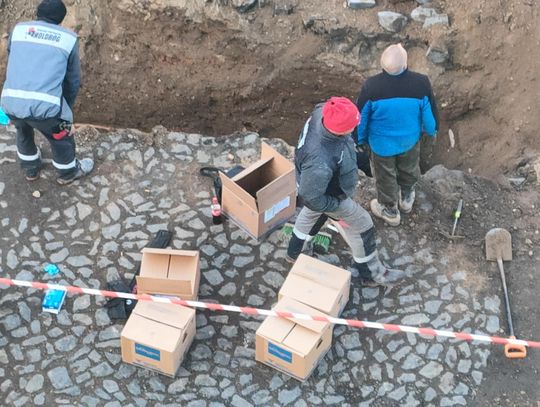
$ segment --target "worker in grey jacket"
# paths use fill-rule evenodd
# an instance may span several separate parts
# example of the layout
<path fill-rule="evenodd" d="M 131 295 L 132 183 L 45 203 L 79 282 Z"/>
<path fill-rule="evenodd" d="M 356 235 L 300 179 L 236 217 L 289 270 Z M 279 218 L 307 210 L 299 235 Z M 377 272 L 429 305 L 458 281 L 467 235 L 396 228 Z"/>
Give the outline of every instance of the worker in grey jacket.
<path fill-rule="evenodd" d="M 326 103 L 317 105 L 305 125 L 295 152 L 295 162 L 297 177 L 299 199 L 304 205 L 297 218 L 287 252 L 287 261 L 294 262 L 302 250 L 304 242 L 311 240 L 329 217 L 337 221 L 342 235 L 352 250 L 354 265 L 363 284 L 368 286 L 391 285 L 404 276 L 403 272 L 385 267 L 380 261 L 376 247 L 375 229 L 369 213 L 353 200 L 358 182 L 358 172 L 355 143 L 350 135 L 360 122 L 360 114 L 357 108 L 349 99 L 342 97 L 332 97 Z"/>
<path fill-rule="evenodd" d="M 77 160 L 75 142 L 71 129 L 73 121 L 73 108 L 80 85 L 80 65 L 77 35 L 70 30 L 59 26 L 66 14 L 66 8 L 61 0 L 44 0 L 37 6 L 37 21 L 19 23 L 15 26 L 8 43 L 8 58 L 6 78 L 1 95 L 0 104 L 17 129 L 17 151 L 19 160 L 26 173 L 26 179 L 30 182 L 39 178 L 41 166 L 41 154 L 34 140 L 34 129 L 39 130 L 49 141 L 53 156 L 53 164 L 58 173 L 57 182 L 62 185 L 67 184 L 89 173 L 93 168 L 93 160 L 89 158 Z"/>

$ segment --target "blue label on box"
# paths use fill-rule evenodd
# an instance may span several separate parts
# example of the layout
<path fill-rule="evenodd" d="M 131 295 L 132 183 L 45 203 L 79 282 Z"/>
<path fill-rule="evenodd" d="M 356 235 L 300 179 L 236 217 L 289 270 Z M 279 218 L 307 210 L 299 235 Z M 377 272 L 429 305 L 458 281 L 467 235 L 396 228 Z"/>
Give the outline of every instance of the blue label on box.
<path fill-rule="evenodd" d="M 268 352 L 272 355 L 277 357 L 282 360 L 286 361 L 287 363 L 291 363 L 292 361 L 292 353 L 274 344 L 269 342 L 268 345 Z"/>
<path fill-rule="evenodd" d="M 160 350 L 146 346 L 141 344 L 135 343 L 135 353 L 141 356 L 158 361 L 160 361 Z"/>

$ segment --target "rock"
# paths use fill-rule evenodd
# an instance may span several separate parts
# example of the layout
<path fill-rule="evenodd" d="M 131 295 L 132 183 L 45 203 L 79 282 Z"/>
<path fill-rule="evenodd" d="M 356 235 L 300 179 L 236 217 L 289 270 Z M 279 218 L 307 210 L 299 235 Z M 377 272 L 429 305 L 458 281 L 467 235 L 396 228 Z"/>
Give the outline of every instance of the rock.
<path fill-rule="evenodd" d="M 430 46 L 427 51 L 426 54 L 427 59 L 434 64 L 444 64 L 449 61 L 450 55 L 448 50 L 446 46 L 442 45 L 436 46 Z"/>
<path fill-rule="evenodd" d="M 66 368 L 62 366 L 51 369 L 46 373 L 49 378 L 53 387 L 56 389 L 63 389 L 74 385 Z"/>
<path fill-rule="evenodd" d="M 442 25 L 449 26 L 449 20 L 447 15 L 445 14 L 437 14 L 437 15 L 429 17 L 426 18 L 423 25 L 423 29 L 428 28 L 434 25 Z"/>
<path fill-rule="evenodd" d="M 421 369 L 419 373 L 423 376 L 429 379 L 432 379 L 436 377 L 443 371 L 443 367 L 440 363 L 433 361 L 431 361 L 425 366 Z"/>
<path fill-rule="evenodd" d="M 204 277 L 212 286 L 216 286 L 222 283 L 224 280 L 221 274 L 218 270 L 214 269 L 202 273 Z"/>
<path fill-rule="evenodd" d="M 231 0 L 231 2 L 232 6 L 236 8 L 236 10 L 240 13 L 245 13 L 249 11 L 254 8 L 257 4 L 259 0 Z"/>
<path fill-rule="evenodd" d="M 94 377 L 103 377 L 108 376 L 114 373 L 114 371 L 110 365 L 106 362 L 103 362 L 98 365 L 90 369 Z"/>
<path fill-rule="evenodd" d="M 44 377 L 40 374 L 36 374 L 29 380 L 25 387 L 25 391 L 32 393 L 36 392 L 42 389 L 44 381 Z"/>
<path fill-rule="evenodd" d="M 41 194 L 39 190 L 35 190 L 32 194 L 33 197 L 36 198 L 40 198 L 41 196 Z"/>
<path fill-rule="evenodd" d="M 487 320 L 486 327 L 486 329 L 488 332 L 493 334 L 498 332 L 500 326 L 499 322 L 499 318 L 496 316 L 489 316 Z"/>
<path fill-rule="evenodd" d="M 518 187 L 522 185 L 526 180 L 526 178 L 524 177 L 509 177 L 508 180 L 511 185 Z"/>
<path fill-rule="evenodd" d="M 407 370 L 415 369 L 423 364 L 422 358 L 413 353 L 410 353 L 405 360 L 402 365 L 402 369 Z"/>
<path fill-rule="evenodd" d="M 446 196 L 451 195 L 462 188 L 464 184 L 464 173 L 457 170 L 449 170 L 441 165 L 436 165 L 427 171 L 422 177 L 425 181 L 429 182 L 434 189 L 441 195 Z"/>
<path fill-rule="evenodd" d="M 423 7 L 420 6 L 412 10 L 411 14 L 411 18 L 415 21 L 424 23 L 423 22 L 427 19 L 425 18 L 432 17 L 438 15 L 438 14 L 435 9 L 431 8 Z"/>
<path fill-rule="evenodd" d="M 380 25 L 386 30 L 392 32 L 400 32 L 404 28 L 407 23 L 407 17 L 399 13 L 388 11 L 384 11 L 382 12 L 378 12 L 378 20 Z"/>
<path fill-rule="evenodd" d="M 429 322 L 429 318 L 424 314 L 412 314 L 414 315 L 409 315 L 404 317 L 402 320 L 402 324 L 405 325 L 410 325 L 415 326 L 425 324 Z"/>
<path fill-rule="evenodd" d="M 50 258 L 51 263 L 60 263 L 64 261 L 69 255 L 69 252 L 67 248 L 64 248 L 58 252 L 51 255 Z"/>
<path fill-rule="evenodd" d="M 376 6 L 376 1 L 374 0 L 347 0 L 348 7 L 354 9 L 364 9 L 371 8 Z"/>
<path fill-rule="evenodd" d="M 294 3 L 293 3 L 288 2 L 283 4 L 276 3 L 274 4 L 273 13 L 274 16 L 279 15 L 289 15 L 293 13 L 295 7 Z M 244 139 L 245 144 L 251 143 L 249 142 L 247 136 L 245 140 Z"/>
<path fill-rule="evenodd" d="M 439 387 L 442 391 L 444 394 L 448 394 L 454 387 L 454 376 L 451 372 L 446 372 L 441 378 L 440 382 Z"/>

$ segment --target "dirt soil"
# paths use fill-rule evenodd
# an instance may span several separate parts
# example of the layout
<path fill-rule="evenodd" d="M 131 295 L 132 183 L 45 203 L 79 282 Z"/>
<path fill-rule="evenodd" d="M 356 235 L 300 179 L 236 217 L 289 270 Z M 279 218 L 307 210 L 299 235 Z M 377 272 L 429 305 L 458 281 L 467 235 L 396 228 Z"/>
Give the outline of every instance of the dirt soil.
<path fill-rule="evenodd" d="M 233 6 L 243 2 L 222 0 L 123 0 L 112 2 L 105 0 L 66 0 L 70 12 L 64 24 L 80 34 L 84 74 L 84 87 L 78 100 L 76 121 L 145 129 L 161 124 L 168 128 L 214 135 L 228 134 L 245 129 L 258 131 L 262 136 L 279 137 L 294 143 L 303 122 L 314 104 L 334 94 L 355 97 L 365 77 L 377 72 L 380 52 L 389 43 L 402 41 L 410 52 L 410 68 L 430 75 L 441 108 L 442 124 L 437 145 L 424 149 L 425 168 L 441 162 L 452 168 L 470 169 L 475 174 L 496 178 L 506 172 L 512 175 L 518 165 L 532 161 L 538 156 L 540 113 L 537 99 L 540 89 L 536 76 L 540 62 L 537 0 L 499 0 L 494 7 L 493 1 L 435 0 L 431 6 L 449 15 L 451 26 L 423 29 L 420 23 L 410 20 L 404 30 L 396 34 L 384 31 L 377 22 L 377 11 L 392 10 L 409 15 L 418 2 L 380 0 L 374 9 L 352 10 L 345 7 L 343 0 L 261 0 L 249 11 L 241 13 Z M 0 71 L 4 72 L 6 35 L 16 22 L 32 18 L 36 0 L 5 0 L 0 3 Z M 437 66 L 424 57 L 429 46 L 447 48 L 449 60 Z M 455 146 L 451 149 L 448 134 L 450 128 L 455 136 Z"/>

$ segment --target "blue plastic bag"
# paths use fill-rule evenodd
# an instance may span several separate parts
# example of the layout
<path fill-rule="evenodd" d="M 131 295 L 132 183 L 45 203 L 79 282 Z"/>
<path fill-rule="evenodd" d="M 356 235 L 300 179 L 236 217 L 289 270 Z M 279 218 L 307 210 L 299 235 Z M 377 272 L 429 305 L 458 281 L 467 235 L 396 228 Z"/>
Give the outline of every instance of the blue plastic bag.
<path fill-rule="evenodd" d="M 10 120 L 8 116 L 0 109 L 0 125 L 7 126 L 9 124 Z"/>

